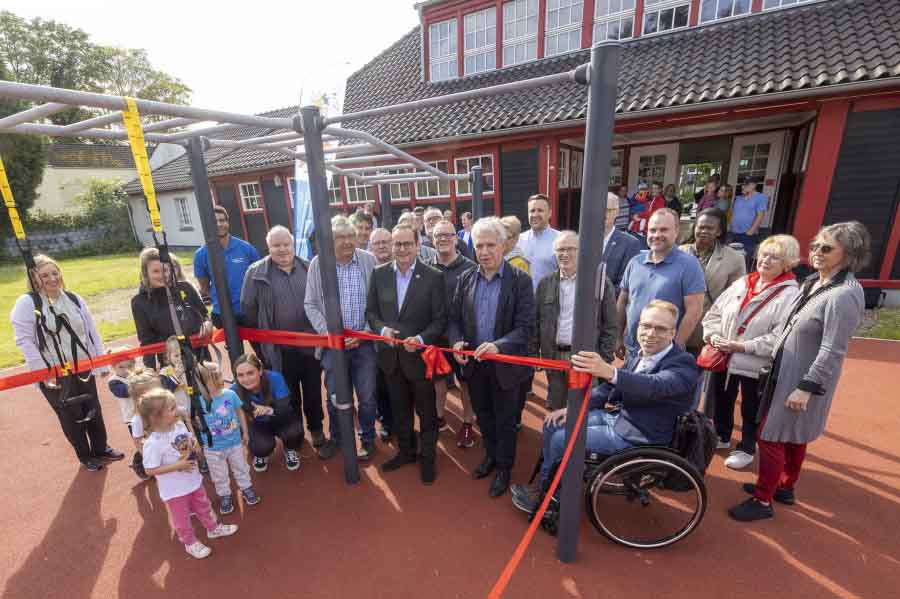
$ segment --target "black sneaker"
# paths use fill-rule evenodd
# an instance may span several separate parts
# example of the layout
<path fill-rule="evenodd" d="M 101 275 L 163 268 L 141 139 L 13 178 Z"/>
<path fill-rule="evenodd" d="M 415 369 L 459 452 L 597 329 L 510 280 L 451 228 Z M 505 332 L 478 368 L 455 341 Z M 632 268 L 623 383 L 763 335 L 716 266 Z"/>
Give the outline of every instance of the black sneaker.
<path fill-rule="evenodd" d="M 773 499 L 777 502 L 787 505 L 795 505 L 796 499 L 793 490 L 778 488 L 775 492 Z M 751 495 L 754 495 L 756 490 L 755 485 L 751 483 L 745 483 L 742 487 L 745 492 Z"/>
<path fill-rule="evenodd" d="M 106 450 L 97 458 L 109 461 L 116 461 L 121 460 L 125 458 L 125 454 L 107 446 Z"/>
<path fill-rule="evenodd" d="M 416 457 L 405 454 L 406 453 L 399 452 L 393 457 L 382 464 L 380 469 L 384 472 L 389 472 L 394 471 L 405 465 L 417 462 L 416 461 Z"/>
<path fill-rule="evenodd" d="M 338 445 L 333 439 L 328 439 L 318 450 L 318 457 L 323 460 L 329 460 L 335 456 L 339 449 Z"/>
<path fill-rule="evenodd" d="M 102 470 L 104 466 L 101 460 L 94 458 L 90 458 L 82 462 L 82 464 L 86 470 L 94 472 L 97 471 Z"/>
<path fill-rule="evenodd" d="M 729 509 L 728 513 L 730 517 L 738 521 L 747 522 L 771 518 L 774 516 L 774 511 L 771 505 L 765 505 L 752 497 L 740 504 Z"/>
<path fill-rule="evenodd" d="M 256 472 L 265 472 L 268 468 L 268 459 L 264 457 L 255 457 L 254 460 L 253 467 Z"/>
<path fill-rule="evenodd" d="M 311 432 L 312 442 L 312 446 L 317 449 L 321 447 L 326 443 L 327 439 L 322 431 Z"/>

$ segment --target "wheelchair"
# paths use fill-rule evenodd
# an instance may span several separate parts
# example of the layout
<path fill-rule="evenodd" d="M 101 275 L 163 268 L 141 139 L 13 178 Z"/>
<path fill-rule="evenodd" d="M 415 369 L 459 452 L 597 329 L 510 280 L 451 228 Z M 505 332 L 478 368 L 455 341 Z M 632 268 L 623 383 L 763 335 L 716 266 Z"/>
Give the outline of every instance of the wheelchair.
<path fill-rule="evenodd" d="M 702 522 L 707 506 L 707 492 L 703 477 L 696 467 L 669 446 L 635 446 L 611 455 L 603 455 L 589 451 L 585 453 L 584 500 L 587 514 L 593 526 L 606 537 L 616 543 L 638 549 L 653 549 L 669 546 L 687 537 Z M 557 488 L 541 521 L 541 527 L 553 536 L 557 533 L 560 507 L 559 498 L 560 488 Z M 541 455 L 529 482 L 533 483 L 540 469 L 543 459 Z M 559 462 L 553 466 L 548 480 L 552 480 L 559 466 Z M 536 516 L 533 512 L 529 517 L 530 522 Z"/>

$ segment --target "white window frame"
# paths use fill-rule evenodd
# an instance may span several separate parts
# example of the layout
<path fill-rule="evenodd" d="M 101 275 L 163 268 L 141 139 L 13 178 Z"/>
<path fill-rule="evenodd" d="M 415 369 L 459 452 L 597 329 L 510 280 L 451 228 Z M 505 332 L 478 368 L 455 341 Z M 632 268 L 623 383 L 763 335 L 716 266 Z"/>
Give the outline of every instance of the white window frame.
<path fill-rule="evenodd" d="M 572 189 L 581 189 L 583 180 L 583 172 L 584 152 L 581 150 L 573 150 L 571 160 L 571 171 L 570 184 Z"/>
<path fill-rule="evenodd" d="M 361 205 L 371 201 L 375 202 L 375 188 L 374 184 L 360 181 L 353 177 L 347 176 L 344 179 L 345 189 L 347 193 L 347 202 L 351 205 Z M 367 171 L 359 174 L 366 177 L 377 175 L 375 171 Z M 359 197 L 362 193 L 362 198 Z"/>
<path fill-rule="evenodd" d="M 670 31 L 674 31 L 690 27 L 692 2 L 689 0 L 644 0 L 645 4 L 644 15 L 642 18 L 642 36 L 664 34 Z M 660 18 L 660 14 L 667 9 L 673 9 L 672 21 L 673 25 L 671 28 L 663 30 L 659 29 Z M 684 25 L 676 27 L 674 25 L 674 11 L 683 6 L 687 6 L 688 10 L 686 21 Z M 649 15 L 655 13 L 657 22 L 656 31 L 647 34 L 646 27 L 646 22 Z"/>
<path fill-rule="evenodd" d="M 429 29 L 429 81 L 438 82 L 458 78 L 458 24 L 456 18 L 450 19 L 430 24 Z M 439 48 L 443 41 L 447 42 L 448 49 L 446 53 L 435 53 L 436 44 Z M 448 65 L 446 77 L 436 72 L 436 68 L 441 69 L 444 65 Z M 445 24 L 448 28 L 448 35 L 445 39 L 441 34 L 441 29 Z"/>
<path fill-rule="evenodd" d="M 343 204 L 343 198 L 340 184 L 341 176 L 330 172 L 327 175 L 327 187 L 329 198 L 329 204 L 334 206 Z"/>
<path fill-rule="evenodd" d="M 257 181 L 239 182 L 239 193 L 241 201 L 242 213 L 263 212 L 263 197 L 260 183 Z M 255 194 L 253 189 L 251 186 L 255 186 Z"/>
<path fill-rule="evenodd" d="M 557 169 L 557 189 L 567 189 L 570 185 L 569 178 L 571 151 L 567 148 L 560 148 L 559 153 Z"/>
<path fill-rule="evenodd" d="M 762 6 L 762 10 L 774 10 L 791 7 L 811 2 L 815 0 L 763 0 Z M 773 2 L 777 4 L 772 5 Z"/>
<path fill-rule="evenodd" d="M 622 185 L 624 181 L 623 177 L 625 168 L 624 159 L 624 149 L 613 149 L 611 154 L 609 187 L 618 187 Z"/>
<path fill-rule="evenodd" d="M 503 3 L 503 52 L 502 59 L 504 68 L 537 59 L 538 28 L 540 8 L 539 0 L 514 0 Z M 523 23 L 525 33 L 521 35 L 506 35 L 508 27 L 512 27 L 514 32 L 520 23 Z M 516 50 L 522 47 L 522 60 L 516 60 Z M 513 12 L 511 21 L 507 19 L 507 13 L 510 8 Z M 529 32 L 528 25 L 533 18 L 533 32 Z M 508 51 L 511 55 L 511 60 L 507 60 Z M 533 13 L 530 12 L 529 3 L 533 9 Z"/>
<path fill-rule="evenodd" d="M 704 24 L 747 15 L 751 14 L 752 10 L 752 0 L 744 0 L 746 3 L 746 12 L 735 13 L 736 6 L 741 0 L 701 0 L 700 6 L 699 23 Z M 719 16 L 720 5 L 725 2 L 731 2 L 731 7 L 730 14 L 723 16 Z M 713 4 L 715 8 L 713 17 L 704 19 L 704 5 Z"/>
<path fill-rule="evenodd" d="M 454 159 L 455 172 L 459 174 L 468 174 L 473 164 L 483 165 L 484 158 L 490 159 L 492 167 L 490 171 L 482 171 L 484 181 L 483 196 L 493 195 L 494 191 L 494 174 L 493 170 L 495 163 L 493 154 L 483 154 L 478 155 L 459 157 Z M 470 197 L 471 195 L 470 183 L 467 181 L 460 181 L 456 180 L 456 190 L 457 196 Z M 460 168 L 461 164 L 465 164 L 465 169 Z M 466 192 L 461 190 L 466 188 Z"/>
<path fill-rule="evenodd" d="M 496 42 L 497 38 L 496 25 L 496 7 L 492 6 L 481 10 L 463 15 L 464 41 L 464 76 L 472 75 L 484 72 L 488 72 L 496 69 Z M 478 27 L 478 21 L 482 16 L 485 24 L 484 28 Z M 478 45 L 479 33 L 484 37 L 484 44 Z M 479 68 L 478 59 L 485 56 L 482 68 Z M 469 68 L 470 61 L 475 62 L 473 70 Z M 470 47 L 470 38 L 475 39 Z"/>
<path fill-rule="evenodd" d="M 450 190 L 449 181 L 438 179 L 423 181 L 419 181 L 415 182 L 416 200 L 427 199 L 450 198 Z M 433 167 L 444 172 L 448 172 L 449 164 L 449 160 L 428 161 L 428 164 Z M 434 195 L 429 193 L 427 187 L 431 185 L 436 186 L 438 194 Z M 441 193 L 443 185 L 446 189 L 446 193 Z"/>
<path fill-rule="evenodd" d="M 293 211 L 295 207 L 294 188 L 295 178 L 293 177 L 286 178 L 286 183 L 289 194 L 289 198 L 290 206 Z"/>
<path fill-rule="evenodd" d="M 595 17 L 593 25 L 592 38 L 594 43 L 613 39 L 617 40 L 628 39 L 634 37 L 635 23 L 635 7 L 638 0 L 594 0 L 595 10 Z M 617 38 L 612 38 L 605 35 L 601 37 L 597 34 L 602 30 L 607 34 L 609 25 L 614 23 L 618 24 L 620 34 Z M 623 25 L 627 20 L 631 20 L 631 29 L 629 35 L 621 35 Z M 601 7 L 606 7 L 608 12 L 601 14 Z M 610 10 L 610 4 L 616 5 L 615 10 Z"/>
<path fill-rule="evenodd" d="M 544 57 L 549 57 L 581 50 L 581 33 L 584 15 L 584 0 L 546 0 Z M 564 25 L 551 25 L 551 13 L 569 9 L 570 21 Z M 571 36 L 573 32 L 577 34 L 578 44 L 560 51 L 558 40 L 565 36 L 567 40 L 572 40 Z M 549 51 L 551 38 L 557 38 L 555 51 Z M 577 14 L 577 21 L 573 19 Z"/>
<path fill-rule="evenodd" d="M 192 227 L 193 225 L 190 209 L 187 198 L 182 196 L 173 198 L 173 201 L 179 221 L 180 228 Z"/>
<path fill-rule="evenodd" d="M 411 183 L 407 182 L 405 183 L 389 183 L 389 196 L 391 201 L 407 201 L 411 199 Z M 408 168 L 395 168 L 382 170 L 380 174 L 391 175 L 408 174 L 412 172 L 412 169 Z"/>

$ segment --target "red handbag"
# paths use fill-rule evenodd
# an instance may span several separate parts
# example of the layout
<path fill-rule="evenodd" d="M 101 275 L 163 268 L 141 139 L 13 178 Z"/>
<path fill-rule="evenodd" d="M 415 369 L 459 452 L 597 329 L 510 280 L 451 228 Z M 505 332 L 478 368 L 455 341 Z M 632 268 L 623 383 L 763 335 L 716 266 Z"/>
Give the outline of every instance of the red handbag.
<path fill-rule="evenodd" d="M 702 349 L 696 361 L 697 366 L 702 369 L 711 372 L 723 372 L 727 371 L 732 354 L 721 351 L 707 342 Z M 783 286 L 776 289 L 757 306 L 738 328 L 736 337 L 740 337 L 744 333 L 749 322 L 764 306 L 787 287 Z"/>

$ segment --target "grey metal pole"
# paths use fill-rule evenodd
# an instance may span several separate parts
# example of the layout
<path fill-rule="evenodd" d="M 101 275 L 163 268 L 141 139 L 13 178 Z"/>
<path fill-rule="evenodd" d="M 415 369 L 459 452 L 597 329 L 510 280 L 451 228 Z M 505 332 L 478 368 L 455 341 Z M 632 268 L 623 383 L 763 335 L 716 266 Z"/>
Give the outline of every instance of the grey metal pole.
<path fill-rule="evenodd" d="M 341 314 L 335 255 L 327 188 L 324 154 L 322 143 L 322 119 L 317 106 L 306 106 L 301 108 L 299 117 L 295 117 L 293 128 L 304 136 L 304 140 L 317 247 L 328 334 L 333 335 L 343 335 L 344 327 Z M 355 435 L 352 411 L 353 399 L 345 350 L 333 350 L 333 361 L 335 389 L 330 390 L 329 399 L 337 410 L 346 484 L 357 485 L 360 479 L 356 453 Z"/>
<path fill-rule="evenodd" d="M 483 196 L 483 184 L 482 167 L 479 165 L 473 167 L 470 172 L 470 180 L 472 200 L 472 208 L 473 220 L 477 220 L 485 216 L 485 212 Z"/>
<path fill-rule="evenodd" d="M 392 218 L 392 212 L 390 196 L 390 183 L 382 183 L 379 187 L 381 221 L 380 226 L 390 231 L 393 225 Z"/>
<path fill-rule="evenodd" d="M 243 343 L 239 336 L 235 312 L 230 300 L 231 296 L 226 274 L 224 251 L 218 239 L 217 228 L 213 204 L 204 157 L 203 142 L 202 138 L 193 138 L 189 140 L 188 153 L 194 191 L 200 215 L 208 257 L 211 269 L 212 283 L 215 287 L 219 301 L 219 306 L 226 338 L 226 344 L 231 364 L 243 353 Z"/>
<path fill-rule="evenodd" d="M 602 251 L 607 198 L 616 101 L 616 85 L 621 55 L 621 45 L 617 43 L 605 43 L 593 46 L 591 53 L 582 196 L 580 211 L 580 239 L 577 265 L 576 298 L 594 298 L 597 270 Z M 562 479 L 560 524 L 557 558 L 564 563 L 573 562 L 576 558 L 578 534 L 581 519 L 585 446 L 586 416 L 579 431 L 572 431 L 583 400 L 583 390 L 568 391 L 567 406 L 567 439 L 577 433 L 577 440 Z M 596 351 L 596 301 L 580 301 L 575 304 L 572 347 L 574 351 Z"/>

